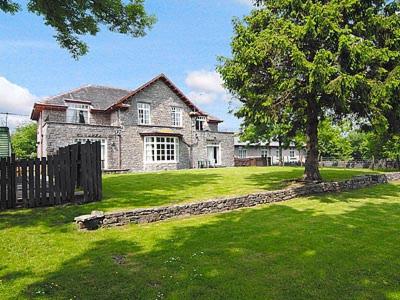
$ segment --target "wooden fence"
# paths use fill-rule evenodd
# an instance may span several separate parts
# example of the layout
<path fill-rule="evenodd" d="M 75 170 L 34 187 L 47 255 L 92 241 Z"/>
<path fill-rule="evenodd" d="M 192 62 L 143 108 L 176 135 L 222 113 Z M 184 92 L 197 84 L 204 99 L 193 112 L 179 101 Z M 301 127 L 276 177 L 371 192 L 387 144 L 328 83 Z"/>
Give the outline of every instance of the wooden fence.
<path fill-rule="evenodd" d="M 82 202 L 84 203 L 101 200 L 102 196 L 101 163 L 101 149 L 100 142 L 88 143 L 84 144 L 76 144 L 60 148 L 57 154 L 46 158 L 40 158 L 25 160 L 16 160 L 14 155 L 8 158 L 1 158 L 0 163 L 0 208 L 1 210 L 19 207 L 31 208 L 35 207 L 59 205 L 67 203 Z"/>

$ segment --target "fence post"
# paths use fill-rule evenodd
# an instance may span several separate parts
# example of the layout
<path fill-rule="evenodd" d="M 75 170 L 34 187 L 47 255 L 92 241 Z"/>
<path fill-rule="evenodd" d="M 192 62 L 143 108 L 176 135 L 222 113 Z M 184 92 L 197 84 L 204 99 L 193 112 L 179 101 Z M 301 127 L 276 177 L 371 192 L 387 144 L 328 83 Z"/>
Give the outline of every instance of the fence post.
<path fill-rule="evenodd" d="M 61 196 L 60 177 L 60 155 L 55 155 L 54 158 L 53 164 L 54 172 L 55 190 L 55 204 L 61 204 Z"/>
<path fill-rule="evenodd" d="M 6 209 L 7 191 L 7 168 L 6 159 L 4 158 L 0 158 L 0 209 Z"/>
<path fill-rule="evenodd" d="M 29 206 L 28 203 L 28 187 L 27 168 L 27 159 L 26 161 L 25 159 L 20 161 L 21 174 L 21 178 L 22 194 L 23 207 L 27 208 Z"/>
<path fill-rule="evenodd" d="M 53 156 L 49 156 L 48 159 L 48 200 L 48 204 L 50 205 L 54 205 L 54 160 Z"/>
<path fill-rule="evenodd" d="M 35 195 L 34 176 L 34 160 L 30 160 L 28 161 L 29 173 L 29 197 L 28 206 L 30 207 L 34 207 L 35 205 Z"/>
<path fill-rule="evenodd" d="M 42 206 L 47 206 L 48 202 L 47 195 L 47 161 L 46 157 L 42 157 L 41 162 L 41 202 Z"/>
<path fill-rule="evenodd" d="M 16 192 L 17 188 L 16 177 L 16 161 L 15 154 L 11 154 L 10 160 L 9 171 L 9 191 L 10 191 L 9 195 L 9 200 L 10 208 L 15 208 L 16 206 Z"/>
<path fill-rule="evenodd" d="M 40 160 L 41 159 L 37 158 L 35 160 L 35 172 L 34 176 L 35 188 L 35 197 L 34 206 L 39 206 L 41 205 L 40 200 Z"/>

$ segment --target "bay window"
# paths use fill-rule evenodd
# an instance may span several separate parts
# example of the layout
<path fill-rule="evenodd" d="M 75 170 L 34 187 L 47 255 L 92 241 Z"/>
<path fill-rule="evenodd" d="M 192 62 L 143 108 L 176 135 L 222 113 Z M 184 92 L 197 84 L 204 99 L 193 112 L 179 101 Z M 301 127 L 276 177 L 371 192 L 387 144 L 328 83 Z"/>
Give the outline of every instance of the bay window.
<path fill-rule="evenodd" d="M 176 137 L 146 136 L 148 137 L 144 137 L 144 146 L 145 162 L 169 162 L 174 163 L 178 162 L 179 152 L 179 139 Z"/>

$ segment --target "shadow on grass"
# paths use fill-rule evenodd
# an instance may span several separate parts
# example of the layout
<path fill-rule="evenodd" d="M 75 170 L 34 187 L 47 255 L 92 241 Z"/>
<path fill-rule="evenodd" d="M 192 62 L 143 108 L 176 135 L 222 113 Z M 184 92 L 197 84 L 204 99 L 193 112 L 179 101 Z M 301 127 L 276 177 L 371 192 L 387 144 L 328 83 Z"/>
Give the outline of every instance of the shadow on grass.
<path fill-rule="evenodd" d="M 204 195 L 193 188 L 199 186 L 203 193 L 213 187 L 220 187 L 221 191 L 220 197 L 225 195 L 229 188 L 224 189 L 224 176 L 212 171 L 202 170 L 198 172 L 191 171 L 156 173 L 130 174 L 107 176 L 103 178 L 103 201 L 80 205 L 59 206 L 55 207 L 5 211 L 0 213 L 0 230 L 12 227 L 28 227 L 38 225 L 43 226 L 43 230 L 65 232 L 71 228 L 74 217 L 89 213 L 93 210 L 103 210 L 107 211 L 137 207 L 145 207 L 181 203 L 193 199 L 205 199 Z M 266 167 L 264 172 L 247 176 L 241 184 L 245 186 L 255 186 L 254 190 L 270 190 L 284 188 L 288 184 L 283 180 L 300 178 L 303 172 L 303 168 L 293 168 L 274 171 Z M 346 170 L 326 168 L 321 171 L 325 179 L 346 179 L 353 176 L 373 172 L 369 170 Z M 182 192 L 187 190 L 195 191 L 200 194 Z M 328 196 L 325 201 L 330 201 Z M 236 187 L 232 185 L 233 191 Z"/>
<path fill-rule="evenodd" d="M 116 207 L 125 207 L 133 202 L 137 207 L 154 206 L 164 205 L 178 199 L 174 198 L 176 192 L 182 191 L 190 187 L 207 185 L 207 186 L 216 184 L 218 180 L 223 177 L 218 174 L 207 172 L 195 172 L 175 171 L 177 172 L 159 173 L 127 174 L 110 176 L 103 178 L 103 200 L 101 204 L 101 208 Z M 185 200 L 185 195 L 181 200 Z M 186 195 L 187 198 L 192 195 Z"/>
<path fill-rule="evenodd" d="M 121 208 L 155 206 L 170 204 L 185 201 L 185 196 L 177 198 L 175 194 L 190 187 L 206 185 L 209 186 L 215 184 L 221 177 L 220 175 L 207 172 L 202 173 L 198 172 L 192 174 L 176 172 L 170 172 L 166 173 L 150 173 L 109 176 L 103 178 L 103 201 L 90 203 L 82 205 L 71 205 L 42 208 L 15 210 L 0 212 L 0 230 L 11 227 L 27 227 L 35 225 L 41 225 L 47 227 L 52 231 L 57 230 L 63 232 L 67 231 L 73 221 L 74 217 L 85 214 L 89 214 L 93 210 L 106 210 L 112 209 L 116 210 Z M 194 197 L 190 193 L 187 197 Z"/>
<path fill-rule="evenodd" d="M 353 209 L 330 214 L 316 214 L 314 209 L 300 210 L 289 204 L 271 205 L 216 215 L 212 218 L 200 217 L 141 226 L 132 225 L 122 233 L 137 232 L 141 236 L 154 235 L 155 243 L 149 250 L 138 241 L 114 238 L 113 233 L 119 233 L 118 229 L 104 230 L 111 237 L 93 243 L 88 251 L 67 261 L 54 272 L 30 286 L 19 297 L 34 298 L 40 292 L 40 298 L 76 299 L 150 299 L 171 298 L 182 299 L 352 299 L 359 298 L 378 299 L 400 296 L 400 228 L 400 203 L 394 201 L 400 194 L 399 185 L 383 185 L 377 187 L 349 193 L 345 196 L 331 195 L 333 202 L 326 201 L 326 196 L 309 198 L 304 200 L 325 207 L 334 202 L 347 201 L 346 206 Z M 358 199 L 369 198 L 358 207 L 353 206 Z M 163 226 L 168 227 L 167 237 L 159 233 Z M 114 259 L 116 255 L 123 258 L 117 263 Z"/>
<path fill-rule="evenodd" d="M 305 169 L 301 167 L 295 168 L 289 171 L 284 169 L 282 166 L 282 170 L 275 171 L 271 172 L 267 172 L 259 174 L 253 174 L 246 177 L 253 185 L 265 190 L 285 188 L 288 184 L 289 181 L 298 179 L 302 178 Z M 377 173 L 375 171 L 366 169 L 343 169 L 325 168 L 321 168 L 320 172 L 325 182 L 326 181 L 337 181 L 349 179 L 354 176 L 361 175 Z"/>

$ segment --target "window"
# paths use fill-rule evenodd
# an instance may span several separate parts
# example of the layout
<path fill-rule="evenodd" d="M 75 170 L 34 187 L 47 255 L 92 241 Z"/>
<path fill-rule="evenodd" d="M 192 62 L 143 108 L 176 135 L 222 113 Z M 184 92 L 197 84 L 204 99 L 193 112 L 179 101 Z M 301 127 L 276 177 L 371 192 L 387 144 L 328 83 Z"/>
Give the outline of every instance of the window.
<path fill-rule="evenodd" d="M 247 156 L 247 149 L 242 149 L 244 148 L 240 149 L 239 150 L 239 158 L 246 158 Z"/>
<path fill-rule="evenodd" d="M 171 110 L 172 126 L 182 127 L 182 108 L 176 107 L 172 107 Z"/>
<path fill-rule="evenodd" d="M 144 137 L 144 144 L 145 162 L 178 162 L 179 152 L 179 141 L 177 137 L 159 137 L 156 136 L 152 137 Z"/>
<path fill-rule="evenodd" d="M 289 155 L 291 159 L 294 158 L 295 158 L 295 150 L 294 149 L 290 149 Z"/>
<path fill-rule="evenodd" d="M 73 141 L 76 143 L 80 142 L 81 143 L 83 144 L 87 142 L 88 141 L 93 142 L 100 141 L 101 145 L 101 167 L 102 169 L 106 169 L 107 167 L 107 160 L 106 162 L 107 154 L 107 141 L 106 139 L 96 138 L 77 138 Z"/>
<path fill-rule="evenodd" d="M 89 105 L 85 104 L 72 103 L 68 103 L 67 116 L 67 122 L 70 123 L 89 124 Z"/>
<path fill-rule="evenodd" d="M 276 151 L 276 157 L 280 157 L 280 152 L 278 148 Z"/>
<path fill-rule="evenodd" d="M 204 116 L 200 116 L 196 118 L 196 130 L 201 131 L 203 131 L 205 128 L 206 117 Z"/>
<path fill-rule="evenodd" d="M 265 158 L 268 157 L 268 149 L 261 149 L 261 157 Z"/>
<path fill-rule="evenodd" d="M 145 125 L 150 124 L 150 104 L 146 103 L 137 103 L 138 113 L 138 124 Z"/>

